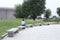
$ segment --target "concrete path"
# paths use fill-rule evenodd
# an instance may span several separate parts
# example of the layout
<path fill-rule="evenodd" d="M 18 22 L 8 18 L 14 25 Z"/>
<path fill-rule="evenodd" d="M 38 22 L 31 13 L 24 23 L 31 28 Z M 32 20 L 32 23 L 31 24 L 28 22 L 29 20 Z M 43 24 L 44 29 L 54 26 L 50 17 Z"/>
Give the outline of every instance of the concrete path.
<path fill-rule="evenodd" d="M 3 39 L 1 40 L 60 40 L 60 25 L 50 25 L 48 26 L 39 26 L 31 28 L 27 28 L 24 30 L 23 30 L 18 33 L 13 37 L 6 37 Z"/>

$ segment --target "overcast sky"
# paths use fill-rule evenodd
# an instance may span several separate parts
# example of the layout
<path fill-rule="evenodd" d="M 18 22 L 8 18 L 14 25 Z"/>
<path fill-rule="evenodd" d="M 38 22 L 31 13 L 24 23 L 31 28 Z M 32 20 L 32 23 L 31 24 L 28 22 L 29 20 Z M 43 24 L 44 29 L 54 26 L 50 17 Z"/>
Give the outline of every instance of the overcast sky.
<path fill-rule="evenodd" d="M 52 15 L 57 15 L 56 12 L 56 8 L 59 7 L 60 7 L 60 0 L 46 0 L 46 8 L 49 9 L 47 8 L 51 9 L 52 13 Z M 0 0 L 0 7 L 10 7 L 14 8 L 15 4 L 22 4 L 23 2 L 23 0 Z"/>

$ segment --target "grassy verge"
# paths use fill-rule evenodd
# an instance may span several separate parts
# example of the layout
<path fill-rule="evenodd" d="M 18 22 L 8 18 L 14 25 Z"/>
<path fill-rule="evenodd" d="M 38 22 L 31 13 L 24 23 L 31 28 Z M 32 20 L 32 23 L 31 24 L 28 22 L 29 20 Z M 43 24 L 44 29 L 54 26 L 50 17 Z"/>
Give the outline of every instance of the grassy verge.
<path fill-rule="evenodd" d="M 11 29 L 9 28 L 15 27 L 19 25 L 20 25 L 21 19 L 9 19 L 7 20 L 0 20 L 0 35 L 4 34 L 6 30 Z"/>
<path fill-rule="evenodd" d="M 20 24 L 22 20 L 23 19 L 9 19 L 7 20 L 0 20 L 0 35 L 3 35 L 6 31 L 6 30 L 10 29 L 14 27 L 16 27 L 22 24 Z M 53 24 L 56 22 L 45 22 L 40 20 L 32 21 L 34 20 L 25 19 L 26 23 L 29 24 L 39 24 L 37 23 L 42 24 L 48 23 Z"/>
<path fill-rule="evenodd" d="M 16 27 L 20 25 L 22 19 L 10 19 L 6 20 L 0 20 L 0 35 L 3 35 L 6 31 L 7 30 L 11 28 Z M 27 24 L 33 24 L 41 22 L 39 21 L 35 21 L 27 19 L 25 20 Z"/>

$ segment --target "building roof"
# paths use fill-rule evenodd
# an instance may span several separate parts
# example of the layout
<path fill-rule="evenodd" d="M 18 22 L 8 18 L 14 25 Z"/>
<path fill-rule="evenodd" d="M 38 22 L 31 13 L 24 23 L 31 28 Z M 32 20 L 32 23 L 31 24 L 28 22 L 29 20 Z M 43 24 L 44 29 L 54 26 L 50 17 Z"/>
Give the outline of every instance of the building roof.
<path fill-rule="evenodd" d="M 2 7 L 0 7 L 0 10 L 9 10 L 14 11 L 14 8 Z"/>

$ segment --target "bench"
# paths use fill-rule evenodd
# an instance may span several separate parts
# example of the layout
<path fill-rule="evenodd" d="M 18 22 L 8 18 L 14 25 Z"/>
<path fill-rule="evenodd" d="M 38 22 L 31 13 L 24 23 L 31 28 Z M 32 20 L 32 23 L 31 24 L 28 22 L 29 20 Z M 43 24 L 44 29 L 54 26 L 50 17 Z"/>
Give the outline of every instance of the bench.
<path fill-rule="evenodd" d="M 7 31 L 8 34 L 8 37 L 13 37 L 15 33 L 16 34 L 18 32 L 18 28 L 13 28 Z"/>
<path fill-rule="evenodd" d="M 25 27 L 29 27 L 27 28 L 32 27 L 33 27 L 33 24 L 29 24 Z"/>
<path fill-rule="evenodd" d="M 25 29 L 25 26 L 18 26 L 19 30 Z"/>

